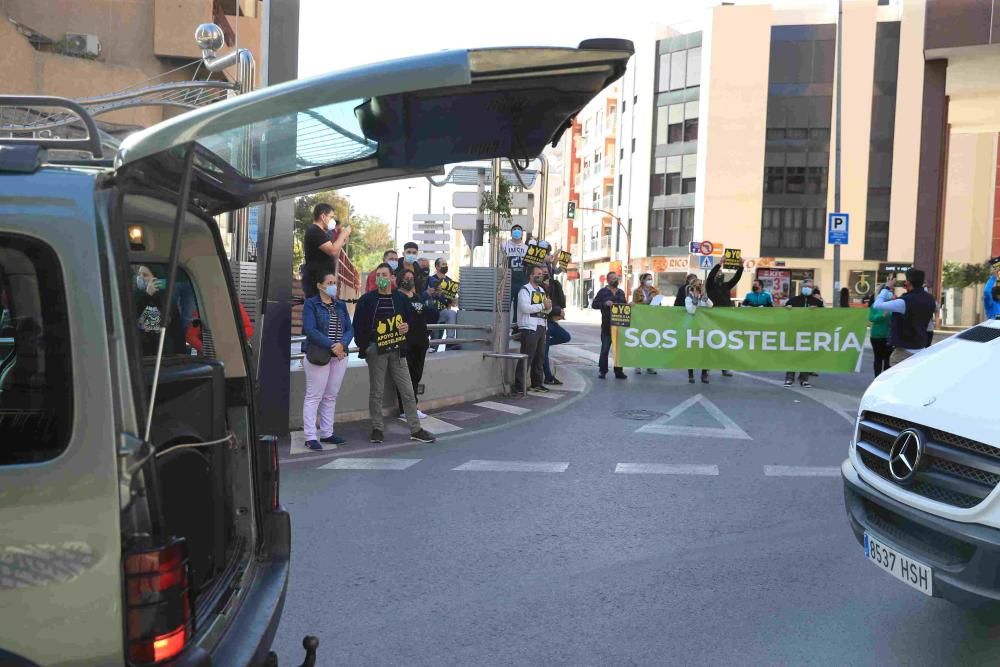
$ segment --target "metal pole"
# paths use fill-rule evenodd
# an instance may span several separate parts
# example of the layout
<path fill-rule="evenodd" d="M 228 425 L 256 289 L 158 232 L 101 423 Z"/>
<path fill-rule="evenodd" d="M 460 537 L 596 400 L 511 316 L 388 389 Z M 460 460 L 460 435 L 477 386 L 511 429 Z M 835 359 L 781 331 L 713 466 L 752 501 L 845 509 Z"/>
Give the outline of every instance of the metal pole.
<path fill-rule="evenodd" d="M 400 202 L 400 193 L 401 192 L 397 191 L 396 204 L 395 212 L 394 235 L 394 246 L 398 247 L 399 244 L 398 239 L 399 208 Z"/>
<path fill-rule="evenodd" d="M 834 188 L 834 213 L 841 213 L 841 137 L 842 95 L 843 4 L 843 0 L 838 0 L 837 40 L 836 61 L 836 74 L 835 163 Z M 833 256 L 834 293 L 832 297 L 834 307 L 838 307 L 840 302 L 841 276 L 841 244 L 835 244 Z"/>
<path fill-rule="evenodd" d="M 540 159 L 542 172 L 539 211 L 539 230 L 538 239 L 544 239 L 546 232 L 547 197 L 549 174 L 549 167 L 547 157 L 542 153 L 538 157 L 539 161 Z"/>

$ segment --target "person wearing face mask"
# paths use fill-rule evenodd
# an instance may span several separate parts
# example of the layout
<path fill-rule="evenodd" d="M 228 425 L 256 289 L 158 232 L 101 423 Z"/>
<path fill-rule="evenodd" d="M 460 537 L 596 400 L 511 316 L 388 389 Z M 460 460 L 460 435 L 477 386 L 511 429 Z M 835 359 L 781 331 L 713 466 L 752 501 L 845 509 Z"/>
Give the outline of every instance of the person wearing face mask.
<path fill-rule="evenodd" d="M 619 279 L 617 272 L 609 272 L 607 276 L 607 286 L 598 291 L 592 303 L 592 308 L 600 310 L 602 315 L 601 336 L 602 345 L 599 360 L 599 378 L 604 379 L 608 373 L 609 356 L 613 340 L 610 321 L 611 313 L 611 305 L 616 304 L 627 304 L 627 298 L 625 292 L 618 287 Z M 626 380 L 627 376 L 621 367 L 615 366 L 613 370 L 616 379 Z"/>
<path fill-rule="evenodd" d="M 527 361 L 518 361 L 512 393 L 524 393 L 523 379 L 525 367 L 521 364 L 527 363 L 530 382 L 529 390 L 544 393 L 550 391 L 544 385 L 544 362 L 547 334 L 547 318 L 552 309 L 552 303 L 545 292 L 543 285 L 544 281 L 544 266 L 533 266 L 530 271 L 529 284 L 522 287 L 517 297 L 517 328 L 522 332 L 520 353 L 527 355 Z"/>
<path fill-rule="evenodd" d="M 690 273 L 686 276 L 684 284 L 678 287 L 674 302 L 674 307 L 684 307 L 686 303 L 686 298 L 688 294 L 688 289 L 693 282 L 698 278 L 696 274 Z"/>
<path fill-rule="evenodd" d="M 742 303 L 743 307 L 773 307 L 774 303 L 770 293 L 765 290 L 763 284 L 760 280 L 753 280 L 751 292 L 747 294 Z"/>
<path fill-rule="evenodd" d="M 434 301 L 439 314 L 438 322 L 442 324 L 455 324 L 457 320 L 457 311 L 453 310 L 454 300 L 441 292 L 440 286 L 447 277 L 449 271 L 448 260 L 444 258 L 437 258 L 434 263 L 435 273 L 428 279 L 427 292 Z M 442 332 L 446 338 L 456 338 L 458 333 L 454 330 L 446 330 Z M 461 350 L 461 345 L 448 345 L 446 349 Z"/>
<path fill-rule="evenodd" d="M 349 225 L 343 225 L 339 229 L 335 240 L 331 239 L 332 228 L 335 224 L 333 207 L 325 203 L 320 203 L 313 208 L 313 222 L 305 232 L 303 237 L 304 263 L 301 269 L 301 284 L 306 297 L 316 296 L 315 286 L 319 281 L 318 276 L 336 272 L 338 258 L 349 238 L 352 230 Z"/>
<path fill-rule="evenodd" d="M 741 264 L 731 279 L 726 280 L 722 271 L 722 264 L 718 263 L 713 267 L 708 276 L 704 286 L 707 297 L 711 300 L 716 308 L 731 308 L 735 306 L 731 296 L 732 290 L 736 287 L 743 275 L 744 268 Z M 722 370 L 722 376 L 731 378 L 734 374 L 729 370 Z"/>
<path fill-rule="evenodd" d="M 633 292 L 632 301 L 632 305 L 653 305 L 654 299 L 659 296 L 659 291 L 654 285 L 653 277 L 651 273 L 644 273 L 639 275 L 639 284 Z M 656 370 L 651 368 L 646 368 L 648 374 L 657 374 Z M 642 374 L 642 368 L 635 368 L 636 374 Z"/>
<path fill-rule="evenodd" d="M 140 265 L 135 268 L 135 300 L 140 340 L 144 356 L 154 356 L 158 353 L 161 328 L 167 312 L 165 303 L 166 293 L 166 280 L 156 276 L 148 266 Z M 165 355 L 180 354 L 185 353 L 185 331 L 181 322 L 181 313 L 175 302 L 175 307 L 167 325 L 167 331 L 163 347 Z"/>
<path fill-rule="evenodd" d="M 410 430 L 410 439 L 426 443 L 434 443 L 435 437 L 422 428 L 417 412 L 416 403 L 406 357 L 408 342 L 404 341 L 398 348 L 378 350 L 377 339 L 379 324 L 391 323 L 398 315 L 401 322 L 398 326 L 398 333 L 407 336 L 415 316 L 410 299 L 401 292 L 392 290 L 390 278 L 392 269 L 384 262 L 376 268 L 376 291 L 366 293 L 357 301 L 353 321 L 354 335 L 359 351 L 359 357 L 366 360 L 369 374 L 369 409 L 371 424 L 370 442 L 379 444 L 384 441 L 383 399 L 387 384 L 401 395 L 406 420 Z"/>
<path fill-rule="evenodd" d="M 396 285 L 395 274 L 399 267 L 398 255 L 395 250 L 390 249 L 383 252 L 382 262 L 388 264 L 392 272 L 391 282 L 394 289 Z M 373 269 L 367 276 L 365 292 L 376 291 L 376 273 Z"/>
<path fill-rule="evenodd" d="M 527 251 L 525 235 L 522 226 L 514 224 L 511 229 L 511 238 L 502 244 L 502 249 L 506 256 L 511 274 L 511 293 L 512 303 L 516 305 L 518 294 L 527 281 L 523 260 Z"/>
<path fill-rule="evenodd" d="M 429 346 L 429 338 L 427 325 L 437 323 L 439 319 L 439 312 L 434 301 L 428 293 L 416 291 L 415 276 L 412 270 L 406 268 L 400 275 L 398 291 L 410 301 L 414 316 L 409 322 L 410 326 L 406 336 L 407 343 L 406 360 L 415 400 L 418 386 L 422 378 L 425 361 Z M 401 419 L 405 413 L 401 394 L 397 390 L 397 401 Z M 416 411 L 418 419 L 424 419 L 428 416 L 418 408 Z"/>
<path fill-rule="evenodd" d="M 345 303 L 337 298 L 336 276 L 328 271 L 316 284 L 317 295 L 306 299 L 302 310 L 304 340 L 302 347 L 306 386 L 303 407 L 303 428 L 306 448 L 322 452 L 324 443 L 334 449 L 346 441 L 334 433 L 334 421 L 337 397 L 348 366 L 348 349 L 353 336 L 352 324 Z"/>
<path fill-rule="evenodd" d="M 872 307 L 876 310 L 892 312 L 890 323 L 889 344 L 894 348 L 889 361 L 893 367 L 926 348 L 928 323 L 936 314 L 937 306 L 934 297 L 924 290 L 925 276 L 924 271 L 912 268 L 907 271 L 904 286 L 906 291 L 901 297 L 895 298 L 896 276 L 889 278 Z"/>
<path fill-rule="evenodd" d="M 823 307 L 823 302 L 814 295 L 815 286 L 812 280 L 807 280 L 803 282 L 800 295 L 788 299 L 785 305 L 786 308 L 819 308 Z M 798 372 L 798 380 L 801 387 L 808 388 L 812 386 L 808 378 L 813 374 L 809 372 Z M 792 387 L 796 378 L 796 373 L 792 371 L 786 373 L 784 384 L 785 387 Z"/>

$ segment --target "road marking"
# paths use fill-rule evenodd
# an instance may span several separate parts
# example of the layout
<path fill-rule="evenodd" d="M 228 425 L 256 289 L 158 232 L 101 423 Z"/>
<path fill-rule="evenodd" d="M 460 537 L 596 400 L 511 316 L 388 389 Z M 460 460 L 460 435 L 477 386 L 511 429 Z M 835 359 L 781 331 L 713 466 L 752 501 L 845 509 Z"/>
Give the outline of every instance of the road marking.
<path fill-rule="evenodd" d="M 319 467 L 319 469 L 364 470 L 405 470 L 419 462 L 423 459 L 381 458 L 338 458 L 331 462 Z"/>
<path fill-rule="evenodd" d="M 532 410 L 529 408 L 519 407 L 493 401 L 485 401 L 473 404 L 479 407 L 495 410 L 517 415 L 524 415 Z"/>
<path fill-rule="evenodd" d="M 636 433 L 644 433 L 664 435 L 678 435 L 700 437 L 751 440 L 752 438 L 720 409 L 701 394 L 697 394 L 671 409 L 667 414 L 645 426 L 637 429 Z M 678 425 L 670 423 L 696 404 L 700 404 L 715 421 L 720 424 L 722 428 Z"/>
<path fill-rule="evenodd" d="M 764 466 L 764 475 L 772 477 L 840 477 L 841 473 L 841 467 L 833 467 L 789 466 Z"/>
<path fill-rule="evenodd" d="M 437 435 L 461 430 L 464 428 L 450 423 L 431 415 L 427 415 L 425 419 L 420 420 L 421 426 L 433 434 Z M 399 421 L 406 422 L 406 417 L 402 416 L 398 418 Z"/>
<path fill-rule="evenodd" d="M 851 424 L 855 424 L 860 402 L 860 398 L 834 391 L 814 387 L 804 388 L 795 386 L 784 389 L 807 397 L 830 409 Z M 775 380 L 736 370 L 735 374 L 778 387 L 783 387 L 783 381 Z"/>
<path fill-rule="evenodd" d="M 509 461 L 481 460 L 471 460 L 453 469 L 455 471 L 477 471 L 500 472 L 537 472 L 558 473 L 565 472 L 570 464 L 566 462 Z"/>
<path fill-rule="evenodd" d="M 566 395 L 565 392 L 551 390 L 547 393 L 537 392 L 529 392 L 529 396 L 535 396 L 548 399 L 557 400 L 562 398 Z"/>
<path fill-rule="evenodd" d="M 631 463 L 618 463 L 614 472 L 624 474 L 656 474 L 679 475 L 695 475 L 718 476 L 720 471 L 716 465 L 689 464 Z"/>

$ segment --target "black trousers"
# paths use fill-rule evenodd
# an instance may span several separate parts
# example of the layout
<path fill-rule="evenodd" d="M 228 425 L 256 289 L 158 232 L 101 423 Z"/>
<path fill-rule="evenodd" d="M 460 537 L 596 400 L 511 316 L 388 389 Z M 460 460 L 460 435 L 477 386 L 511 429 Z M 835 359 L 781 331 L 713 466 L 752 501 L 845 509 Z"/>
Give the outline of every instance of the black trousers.
<path fill-rule="evenodd" d="M 888 344 L 888 340 L 884 338 L 872 338 L 871 343 L 874 354 L 874 376 L 877 377 L 884 371 L 890 367 L 890 358 L 894 348 Z"/>
<path fill-rule="evenodd" d="M 544 381 L 544 361 L 547 344 L 547 331 L 545 327 L 537 328 L 522 333 L 520 353 L 527 355 L 528 369 L 530 386 L 542 386 Z M 525 391 L 522 386 L 524 369 L 523 362 L 518 362 L 516 370 L 516 376 L 513 387 L 515 394 Z"/>
<path fill-rule="evenodd" d="M 410 377 L 413 388 L 414 396 L 417 401 L 417 389 L 422 378 L 425 361 L 429 345 L 419 346 L 412 343 L 408 343 L 408 349 L 406 354 L 406 358 Z M 403 412 L 402 398 L 397 390 L 397 401 L 400 412 Z"/>

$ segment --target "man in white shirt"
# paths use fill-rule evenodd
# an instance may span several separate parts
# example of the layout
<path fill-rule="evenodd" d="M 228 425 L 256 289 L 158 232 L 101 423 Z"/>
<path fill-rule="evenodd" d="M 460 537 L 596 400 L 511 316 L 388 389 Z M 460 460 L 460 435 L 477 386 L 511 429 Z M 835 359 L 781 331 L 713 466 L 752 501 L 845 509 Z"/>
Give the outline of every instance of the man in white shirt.
<path fill-rule="evenodd" d="M 527 245 L 525 241 L 525 235 L 521 226 L 514 224 L 511 229 L 511 238 L 502 243 L 502 249 L 507 258 L 509 267 L 511 271 L 511 295 L 512 303 L 516 304 L 521 287 L 528 281 L 523 261 L 527 251 Z"/>
<path fill-rule="evenodd" d="M 544 363 L 547 329 L 547 317 L 552 308 L 552 303 L 542 286 L 544 275 L 544 266 L 533 266 L 530 270 L 528 284 L 521 288 L 517 296 L 517 321 L 518 329 L 521 333 L 521 353 L 526 354 L 531 383 L 528 390 L 545 393 L 549 391 L 544 385 Z M 519 362 L 514 383 L 514 393 L 524 393 L 523 380 L 524 362 Z"/>

